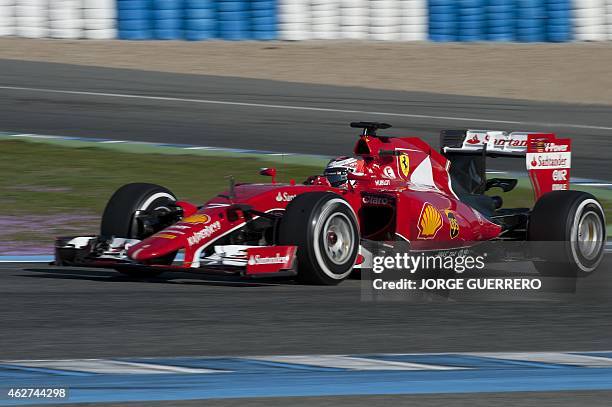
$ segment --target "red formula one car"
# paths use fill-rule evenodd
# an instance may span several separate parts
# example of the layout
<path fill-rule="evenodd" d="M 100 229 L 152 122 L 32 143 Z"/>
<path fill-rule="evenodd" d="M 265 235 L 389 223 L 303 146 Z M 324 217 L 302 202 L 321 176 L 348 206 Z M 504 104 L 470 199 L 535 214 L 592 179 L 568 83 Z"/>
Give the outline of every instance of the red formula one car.
<path fill-rule="evenodd" d="M 441 151 L 437 151 L 417 137 L 398 138 L 379 135 L 376 131 L 391 127 L 386 123 L 358 122 L 350 126 L 363 129 L 354 149 L 355 157 L 342 157 L 332 160 L 322 175 L 311 177 L 302 184 L 275 182 L 276 169 L 262 169 L 262 175 L 272 176 L 272 183 L 231 184 L 229 189 L 200 206 L 181 201 L 166 188 L 152 184 L 136 183 L 123 186 L 110 198 L 102 218 L 100 235 L 94 236 L 59 238 L 56 242 L 56 265 L 112 267 L 123 273 L 141 276 L 154 275 L 163 271 L 190 271 L 258 277 L 296 276 L 301 281 L 318 284 L 338 284 L 362 263 L 361 244 L 365 241 L 404 241 L 413 251 L 444 250 L 470 247 L 482 241 L 563 241 L 563 250 L 542 255 L 548 262 L 536 263 L 538 270 L 545 273 L 553 270 L 587 274 L 595 270 L 603 256 L 606 224 L 602 207 L 591 194 L 568 190 L 571 159 L 570 140 L 557 138 L 551 134 L 471 130 L 446 130 L 441 133 Z M 508 192 L 518 184 L 516 179 L 485 178 L 485 160 L 495 156 L 516 156 L 525 158 L 537 200 L 534 208 L 503 208 L 501 197 L 485 195 L 485 191 L 496 187 Z M 175 261 L 179 252 L 183 260 Z"/>

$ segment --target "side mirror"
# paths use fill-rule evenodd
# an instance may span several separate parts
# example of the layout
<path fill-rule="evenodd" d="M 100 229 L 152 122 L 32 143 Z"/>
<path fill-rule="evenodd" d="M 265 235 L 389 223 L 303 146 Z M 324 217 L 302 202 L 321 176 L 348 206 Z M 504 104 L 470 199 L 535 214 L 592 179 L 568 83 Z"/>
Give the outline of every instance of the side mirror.
<path fill-rule="evenodd" d="M 275 184 L 276 182 L 276 169 L 271 167 L 269 168 L 261 168 L 259 174 L 263 176 L 267 176 L 272 177 L 272 184 Z"/>

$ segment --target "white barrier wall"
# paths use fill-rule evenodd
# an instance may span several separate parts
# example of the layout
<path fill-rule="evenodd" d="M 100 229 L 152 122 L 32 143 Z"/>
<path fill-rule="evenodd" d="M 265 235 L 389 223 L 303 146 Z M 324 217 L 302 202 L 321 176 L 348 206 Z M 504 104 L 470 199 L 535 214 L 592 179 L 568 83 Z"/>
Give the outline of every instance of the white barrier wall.
<path fill-rule="evenodd" d="M 280 15 L 279 38 L 284 39 L 334 39 L 338 38 L 351 39 L 422 41 L 429 39 L 428 26 L 429 17 L 428 10 L 431 0 L 279 0 Z M 543 11 L 547 7 L 556 12 L 556 16 L 571 4 L 573 38 L 579 41 L 598 41 L 612 39 L 612 0 L 546 0 L 539 2 Z M 532 3 L 526 0 L 519 2 L 502 2 L 490 0 L 479 2 L 469 2 L 465 4 L 478 4 L 483 7 L 491 6 L 491 10 L 501 10 L 506 3 L 510 7 L 532 7 Z M 508 38 L 513 39 L 516 21 L 510 21 Z M 458 6 L 464 4 L 458 0 L 443 3 Z M 572 38 L 571 34 L 561 40 L 550 37 L 550 41 L 564 41 Z M 528 40 L 518 35 L 517 40 Z M 518 26 L 519 31 L 526 28 Z M 542 33 L 547 28 L 542 26 Z M 524 14 L 530 14 L 528 9 Z M 546 40 L 543 34 L 541 40 Z"/>
<path fill-rule="evenodd" d="M 369 29 L 369 39 L 376 40 L 390 40 L 394 41 L 399 40 L 400 21 L 400 0 L 370 0 L 369 3 L 370 16 Z"/>
<path fill-rule="evenodd" d="M 392 40 L 417 41 L 427 40 L 427 0 L 279 0 L 278 6 L 279 18 L 279 38 L 287 40 L 318 39 Z"/>
<path fill-rule="evenodd" d="M 405 41 L 423 41 L 427 39 L 428 35 L 428 23 L 427 0 L 400 0 L 401 9 L 400 20 L 400 40 Z"/>
<path fill-rule="evenodd" d="M 612 0 L 606 0 L 606 8 L 605 12 L 606 16 L 607 39 L 612 41 Z"/>
<path fill-rule="evenodd" d="M 608 39 L 608 28 L 606 18 L 606 3 L 609 0 L 574 0 L 573 5 L 573 16 L 574 38 L 579 41 L 600 41 Z"/>
<path fill-rule="evenodd" d="M 16 24 L 15 9 L 14 0 L 0 0 L 0 36 L 15 35 L 16 33 Z"/>
<path fill-rule="evenodd" d="M 278 24 L 279 38 L 283 40 L 305 40 L 311 38 L 311 13 L 310 0 L 280 0 L 277 7 L 279 26 Z"/>
<path fill-rule="evenodd" d="M 116 24 L 117 15 L 116 10 L 116 0 L 0 0 L 0 36 L 14 35 L 31 38 L 45 38 L 78 39 L 82 38 L 93 39 L 113 39 L 117 37 Z"/>
<path fill-rule="evenodd" d="M 340 35 L 342 39 L 363 40 L 368 38 L 369 17 L 368 0 L 340 0 Z"/>
<path fill-rule="evenodd" d="M 340 5 L 338 0 L 311 0 L 311 30 L 313 39 L 335 39 L 340 38 Z"/>
<path fill-rule="evenodd" d="M 199 40 L 215 38 L 228 39 L 334 40 L 339 39 L 399 41 L 511 41 L 550 42 L 612 40 L 612 0 L 0 0 L 0 36 L 14 35 L 31 38 L 96 39 L 178 39 Z"/>
<path fill-rule="evenodd" d="M 82 0 L 83 12 L 83 37 L 89 39 L 112 39 L 117 37 L 116 22 L 117 14 L 115 0 Z"/>
<path fill-rule="evenodd" d="M 48 36 L 48 17 L 47 0 L 16 0 L 15 11 L 15 33 L 19 36 L 31 38 L 40 38 Z"/>
<path fill-rule="evenodd" d="M 81 38 L 82 34 L 83 21 L 80 0 L 48 0 L 48 12 L 49 36 L 53 38 L 76 39 Z"/>

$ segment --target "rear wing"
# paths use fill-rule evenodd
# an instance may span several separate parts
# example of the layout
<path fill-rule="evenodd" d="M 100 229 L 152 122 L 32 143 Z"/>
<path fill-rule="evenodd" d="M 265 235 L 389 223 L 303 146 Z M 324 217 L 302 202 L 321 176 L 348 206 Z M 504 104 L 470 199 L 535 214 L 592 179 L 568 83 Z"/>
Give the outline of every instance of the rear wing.
<path fill-rule="evenodd" d="M 559 139 L 552 133 L 518 132 L 511 132 L 488 130 L 444 130 L 441 134 L 441 152 L 452 161 L 454 157 L 465 155 L 481 156 L 483 161 L 487 157 L 525 157 L 526 165 L 535 194 L 536 200 L 545 193 L 556 190 L 565 190 L 569 189 L 571 162 L 571 139 Z"/>
<path fill-rule="evenodd" d="M 448 131 L 442 131 L 443 144 L 442 149 L 444 153 L 471 153 L 482 152 L 489 156 L 523 156 L 527 153 L 528 139 L 529 135 L 536 133 L 520 132 L 515 132 L 509 133 L 504 131 L 482 130 Z"/>

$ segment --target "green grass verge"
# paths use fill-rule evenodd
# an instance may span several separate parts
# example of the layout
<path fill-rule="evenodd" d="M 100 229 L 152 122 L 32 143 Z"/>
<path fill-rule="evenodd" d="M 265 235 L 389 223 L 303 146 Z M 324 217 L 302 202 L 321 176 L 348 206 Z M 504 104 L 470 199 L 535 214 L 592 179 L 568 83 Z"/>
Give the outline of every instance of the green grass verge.
<path fill-rule="evenodd" d="M 239 158 L 185 155 L 138 154 L 91 147 L 78 148 L 39 143 L 16 141 L 0 141 L 0 192 L 3 198 L 0 202 L 0 214 L 30 214 L 83 212 L 100 214 L 110 195 L 121 185 L 132 182 L 147 182 L 159 184 L 169 188 L 182 199 L 198 202 L 203 202 L 228 187 L 229 181 L 226 177 L 233 176 L 240 182 L 269 182 L 269 178 L 258 175 L 260 167 L 276 165 L 279 181 L 287 181 L 292 178 L 300 181 L 321 169 L 312 166 L 292 164 L 290 155 L 282 162 L 273 163 L 252 157 Z"/>
<path fill-rule="evenodd" d="M 528 178 L 520 178 L 517 188 L 507 193 L 503 193 L 500 189 L 494 188 L 486 193 L 490 195 L 498 195 L 502 197 L 504 202 L 504 207 L 510 208 L 517 207 L 532 207 L 534 204 L 534 196 L 531 184 Z M 572 185 L 572 189 L 587 192 L 593 194 L 601 202 L 605 212 L 606 219 L 608 223 L 607 228 L 607 235 L 612 236 L 612 211 L 612 190 L 585 186 Z"/>
<path fill-rule="evenodd" d="M 110 195 L 121 185 L 132 182 L 150 182 L 166 186 L 182 199 L 201 203 L 227 188 L 230 175 L 240 182 L 269 182 L 269 178 L 258 175 L 259 168 L 267 166 L 276 166 L 279 174 L 279 181 L 287 181 L 292 178 L 299 182 L 312 174 L 321 172 L 321 165 L 315 166 L 295 163 L 290 156 L 284 158 L 247 156 L 242 157 L 185 155 L 152 153 L 148 154 L 87 146 L 79 147 L 37 142 L 1 140 L 0 145 L 0 223 L 7 224 L 7 219 L 33 219 L 28 225 L 9 233 L 5 225 L 0 232 L 0 249 L 11 241 L 50 242 L 54 235 L 68 233 L 96 233 L 98 219 Z M 511 192 L 503 195 L 506 207 L 531 207 L 534 201 L 528 179 L 521 179 L 518 188 Z M 66 216 L 87 215 L 91 219 L 75 221 L 73 225 L 49 223 L 41 224 L 39 216 L 62 215 Z M 612 220 L 612 191 L 592 188 L 582 188 L 596 195 L 603 203 L 608 221 Z M 608 225 L 608 235 L 612 234 L 612 228 Z"/>
<path fill-rule="evenodd" d="M 240 182 L 270 182 L 269 178 L 258 175 L 260 167 L 273 166 L 277 168 L 279 181 L 302 180 L 321 169 L 321 167 L 294 163 L 290 157 L 267 156 L 257 157 L 252 155 L 240 157 L 217 156 L 193 154 L 147 154 L 124 151 L 114 148 L 67 145 L 26 141 L 9 141 L 1 140 L 0 145 L 0 212 L 0 254 L 51 253 L 53 236 L 95 234 L 99 226 L 99 218 L 110 196 L 121 185 L 132 182 L 150 182 L 168 187 L 181 199 L 197 203 L 202 203 L 228 187 L 230 175 Z M 166 150 L 157 148 L 158 152 Z"/>

